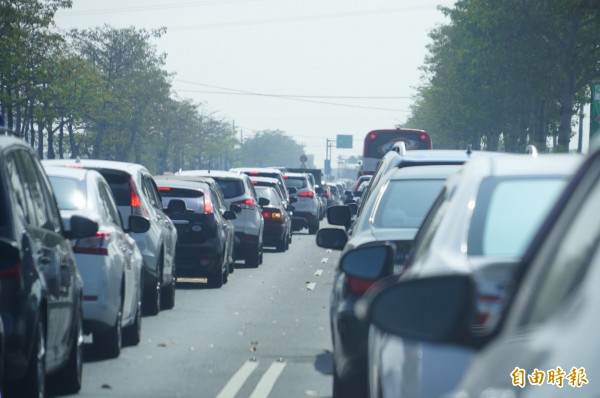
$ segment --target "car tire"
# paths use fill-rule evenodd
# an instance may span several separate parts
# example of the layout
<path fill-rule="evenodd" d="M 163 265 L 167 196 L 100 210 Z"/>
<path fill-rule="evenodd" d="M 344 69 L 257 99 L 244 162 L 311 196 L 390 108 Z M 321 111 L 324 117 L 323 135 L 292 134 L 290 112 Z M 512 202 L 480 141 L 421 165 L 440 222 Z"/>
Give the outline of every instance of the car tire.
<path fill-rule="evenodd" d="M 309 224 L 308 231 L 310 235 L 312 235 L 316 234 L 319 228 L 319 221 L 315 221 L 314 223 Z"/>
<path fill-rule="evenodd" d="M 223 271 L 221 267 L 212 273 L 207 276 L 207 280 L 209 288 L 221 288 L 223 284 L 224 278 Z"/>
<path fill-rule="evenodd" d="M 75 394 L 80 391 L 82 384 L 83 358 L 83 325 L 81 308 L 79 309 L 75 325 L 74 336 L 70 350 L 67 363 L 63 369 L 51 377 L 53 389 L 62 394 Z"/>
<path fill-rule="evenodd" d="M 174 308 L 175 304 L 176 288 L 176 281 L 175 268 L 173 265 L 171 276 L 171 280 L 170 284 L 161 291 L 161 309 L 170 309 Z"/>
<path fill-rule="evenodd" d="M 158 314 L 160 312 L 161 302 L 162 278 L 160 277 L 161 273 L 161 269 L 160 264 L 157 270 L 157 277 L 152 278 L 153 282 L 150 288 L 148 288 L 144 295 L 143 306 L 145 315 L 149 315 L 153 316 Z M 162 264 L 162 257 L 161 262 Z"/>
<path fill-rule="evenodd" d="M 284 252 L 285 251 L 289 250 L 291 241 L 290 235 L 291 236 L 291 232 L 290 234 L 289 233 L 287 237 L 286 235 L 285 246 Z"/>
<path fill-rule="evenodd" d="M 287 238 L 287 236 L 286 236 L 281 239 L 282 240 L 277 241 L 276 246 L 276 251 L 279 252 L 285 252 L 286 248 Z"/>
<path fill-rule="evenodd" d="M 93 343 L 95 350 L 106 358 L 115 358 L 119 356 L 122 348 L 122 317 L 123 309 L 122 298 L 121 300 L 121 304 L 116 317 L 115 323 L 107 331 L 97 332 L 93 334 Z"/>
<path fill-rule="evenodd" d="M 142 314 L 142 303 L 140 299 L 137 304 L 135 319 L 133 324 L 128 326 L 123 329 L 123 344 L 129 346 L 133 346 L 138 345 L 141 340 Z"/>
<path fill-rule="evenodd" d="M 261 262 L 262 252 L 260 247 L 258 247 L 255 252 L 251 253 L 246 256 L 245 261 L 246 266 L 253 268 L 257 268 L 260 264 Z"/>
<path fill-rule="evenodd" d="M 21 397 L 46 397 L 46 370 L 45 366 L 46 344 L 43 322 L 38 319 L 34 332 L 33 339 L 34 339 L 30 357 L 26 372 L 23 378 L 13 385 L 9 385 L 7 389 L 9 396 L 14 389 L 14 396 Z"/>

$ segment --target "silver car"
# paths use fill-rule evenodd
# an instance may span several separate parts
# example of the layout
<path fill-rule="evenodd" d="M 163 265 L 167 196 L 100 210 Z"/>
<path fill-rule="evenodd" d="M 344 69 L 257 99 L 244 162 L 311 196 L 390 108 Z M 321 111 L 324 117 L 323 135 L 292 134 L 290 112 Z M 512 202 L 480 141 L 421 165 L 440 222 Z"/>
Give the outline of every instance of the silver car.
<path fill-rule="evenodd" d="M 98 172 L 91 170 L 60 167 L 46 167 L 45 170 L 50 180 L 64 224 L 68 227 L 71 215 L 83 215 L 98 223 L 98 231 L 95 237 L 72 240 L 73 250 L 84 285 L 83 292 L 83 323 L 84 333 L 93 333 L 93 343 L 105 357 L 119 357 L 122 343 L 133 345 L 139 344 L 141 334 L 142 288 L 141 284 L 143 261 L 141 253 L 133 239 L 124 231 L 116 203 L 107 182 Z M 131 232 L 144 233 L 149 229 L 149 222 L 142 217 L 131 215 L 129 221 Z"/>
<path fill-rule="evenodd" d="M 151 223 L 148 231 L 144 233 L 138 233 L 130 232 L 142 254 L 144 262 L 143 273 L 144 292 L 143 297 L 143 308 L 145 313 L 149 315 L 157 315 L 161 308 L 166 309 L 173 308 L 175 303 L 176 276 L 175 271 L 175 251 L 177 239 L 177 230 L 172 222 L 163 211 L 161 198 L 153 178 L 149 171 L 142 165 L 132 163 L 102 160 L 78 159 L 43 160 L 44 166 L 64 166 L 93 169 L 99 172 L 107 181 L 116 200 L 125 230 L 129 228 L 129 215 L 137 215 L 145 218 Z"/>

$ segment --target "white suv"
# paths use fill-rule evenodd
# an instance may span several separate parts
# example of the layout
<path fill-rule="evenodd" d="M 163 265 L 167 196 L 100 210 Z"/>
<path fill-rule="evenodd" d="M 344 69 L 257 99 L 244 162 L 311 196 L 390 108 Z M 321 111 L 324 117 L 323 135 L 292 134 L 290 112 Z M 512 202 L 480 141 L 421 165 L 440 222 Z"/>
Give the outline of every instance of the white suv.
<path fill-rule="evenodd" d="M 135 215 L 142 216 L 150 221 L 150 229 L 144 233 L 130 233 L 131 237 L 135 240 L 143 256 L 143 308 L 145 313 L 149 315 L 156 315 L 163 308 L 170 308 L 174 307 L 176 281 L 174 260 L 177 237 L 177 232 L 173 223 L 163 211 L 161 197 L 151 174 L 146 168 L 138 164 L 114 161 L 81 159 L 57 159 L 43 161 L 44 166 L 62 166 L 92 169 L 98 171 L 107 181 L 115 198 L 123 223 L 124 229 L 129 229 L 129 215 Z"/>
<path fill-rule="evenodd" d="M 296 197 L 297 201 L 294 205 L 295 208 L 293 216 L 293 229 L 298 230 L 307 227 L 310 234 L 316 234 L 319 228 L 320 222 L 320 204 L 319 199 L 314 187 L 311 183 L 309 176 L 305 173 L 285 173 L 283 177 L 287 189 L 292 187 L 297 189 Z"/>
<path fill-rule="evenodd" d="M 263 242 L 264 220 L 255 190 L 251 181 L 247 175 L 229 171 L 211 170 L 188 170 L 176 172 L 176 175 L 183 177 L 195 177 L 199 176 L 212 178 L 220 187 L 226 202 L 227 206 L 235 205 L 239 206 L 241 210 L 233 221 L 235 229 L 234 256 L 235 259 L 244 259 L 246 266 L 255 267 L 262 263 L 263 257 Z"/>

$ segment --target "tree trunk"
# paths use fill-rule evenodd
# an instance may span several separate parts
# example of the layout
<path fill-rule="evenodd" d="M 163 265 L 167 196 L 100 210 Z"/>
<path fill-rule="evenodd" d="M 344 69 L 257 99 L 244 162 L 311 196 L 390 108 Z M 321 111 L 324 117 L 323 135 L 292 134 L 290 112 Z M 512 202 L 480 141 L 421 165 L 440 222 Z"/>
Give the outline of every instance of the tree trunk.
<path fill-rule="evenodd" d="M 38 129 L 37 133 L 38 137 L 37 142 L 38 140 L 38 145 L 37 150 L 39 159 L 43 159 L 44 157 L 44 141 L 43 136 L 44 126 L 43 121 L 39 121 L 41 122 L 38 122 Z"/>
<path fill-rule="evenodd" d="M 70 146 L 71 150 L 71 158 L 74 159 L 78 157 L 79 156 L 79 152 L 78 147 L 75 141 L 73 125 L 72 121 L 68 123 L 67 128 L 69 139 Z"/>

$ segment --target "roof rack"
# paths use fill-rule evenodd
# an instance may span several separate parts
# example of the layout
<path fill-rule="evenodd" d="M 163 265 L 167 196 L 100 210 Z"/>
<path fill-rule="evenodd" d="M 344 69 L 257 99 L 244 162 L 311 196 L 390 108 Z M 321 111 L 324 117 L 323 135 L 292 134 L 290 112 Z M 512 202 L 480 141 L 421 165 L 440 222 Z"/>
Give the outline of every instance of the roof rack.
<path fill-rule="evenodd" d="M 526 148 L 526 154 L 533 156 L 531 157 L 536 157 L 538 156 L 538 152 L 536 147 L 533 145 L 527 145 Z"/>
<path fill-rule="evenodd" d="M 392 145 L 391 151 L 392 150 L 396 152 L 400 155 L 406 155 L 406 147 L 405 142 L 401 141 L 399 141 L 395 143 Z"/>
<path fill-rule="evenodd" d="M 12 129 L 1 126 L 0 127 L 0 134 L 8 136 L 13 136 L 19 138 L 21 138 L 20 134 Z"/>

